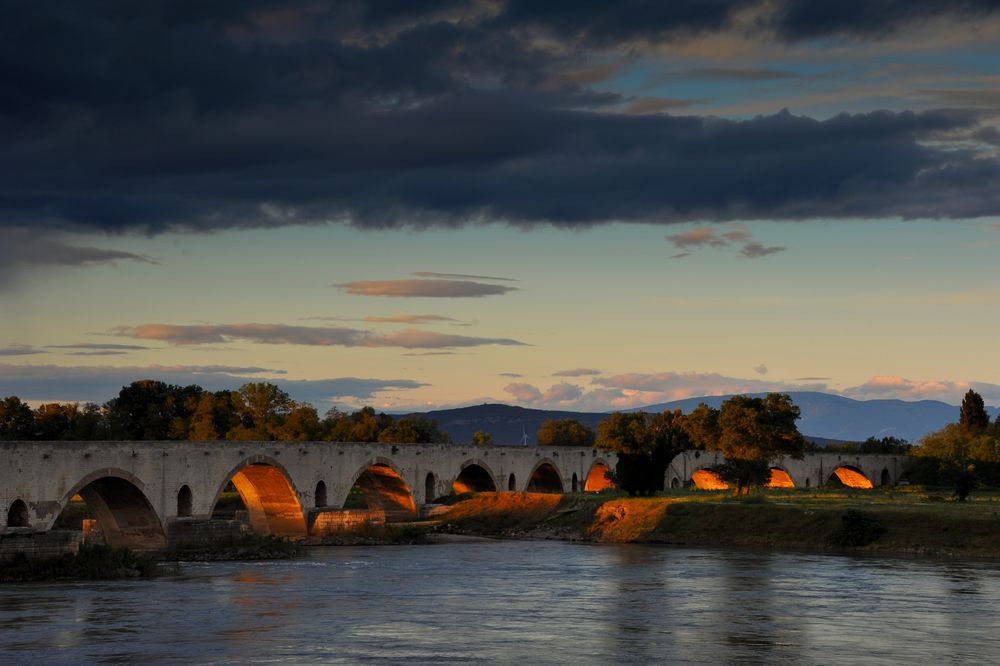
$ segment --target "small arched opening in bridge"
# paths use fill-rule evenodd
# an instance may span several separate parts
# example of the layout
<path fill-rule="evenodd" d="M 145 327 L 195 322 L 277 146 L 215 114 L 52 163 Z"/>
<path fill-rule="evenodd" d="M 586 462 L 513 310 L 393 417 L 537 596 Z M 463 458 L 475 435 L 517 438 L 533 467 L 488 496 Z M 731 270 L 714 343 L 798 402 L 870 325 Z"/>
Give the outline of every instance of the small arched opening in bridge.
<path fill-rule="evenodd" d="M 584 485 L 584 492 L 597 492 L 616 487 L 610 477 L 610 469 L 606 463 L 598 461 L 591 466 Z"/>
<path fill-rule="evenodd" d="M 691 480 L 694 486 L 700 490 L 724 490 L 729 488 L 729 485 L 715 472 L 705 469 L 695 471 L 692 475 Z"/>
<path fill-rule="evenodd" d="M 795 488 L 795 485 L 788 472 L 783 469 L 775 467 L 769 470 L 769 479 L 767 485 L 768 488 Z"/>
<path fill-rule="evenodd" d="M 516 491 L 516 478 L 514 473 L 510 473 L 508 480 L 508 491 L 512 492 Z"/>
<path fill-rule="evenodd" d="M 27 505 L 23 500 L 17 499 L 10 505 L 7 515 L 7 527 L 29 527 L 29 514 Z"/>
<path fill-rule="evenodd" d="M 563 485 L 558 471 L 552 463 L 544 461 L 536 466 L 530 477 L 526 488 L 527 492 L 542 493 L 563 493 Z"/>
<path fill-rule="evenodd" d="M 670 484 L 670 488 L 673 489 L 677 489 L 681 487 L 681 483 L 678 477 L 677 478 L 676 476 L 671 479 Z"/>
<path fill-rule="evenodd" d="M 842 465 L 837 467 L 829 477 L 827 483 L 828 485 L 836 487 L 845 487 L 861 489 L 872 489 L 873 485 L 871 481 L 861 470 L 856 467 L 847 465 Z"/>
<path fill-rule="evenodd" d="M 252 529 L 258 533 L 294 537 L 306 536 L 306 525 L 298 494 L 285 471 L 276 461 L 262 457 L 249 460 L 231 472 L 216 497 L 212 512 L 213 518 L 231 518 L 245 515 Z"/>
<path fill-rule="evenodd" d="M 884 468 L 881 473 L 880 478 L 880 486 L 887 486 L 892 484 L 891 475 L 888 469 Z"/>
<path fill-rule="evenodd" d="M 321 480 L 317 482 L 314 494 L 314 504 L 316 508 L 326 507 L 328 503 L 326 481 Z"/>
<path fill-rule="evenodd" d="M 76 485 L 64 498 L 61 511 L 53 526 L 62 529 L 83 530 L 85 521 L 89 525 L 86 538 L 97 538 L 98 533 L 105 544 L 114 547 L 126 547 L 136 551 L 154 551 L 166 549 L 167 542 L 162 522 L 146 496 L 138 479 L 125 471 L 104 469 L 87 476 Z"/>
<path fill-rule="evenodd" d="M 424 492 L 425 503 L 432 503 L 436 498 L 436 477 L 432 472 L 428 472 L 425 478 L 425 494 Z"/>
<path fill-rule="evenodd" d="M 178 492 L 177 497 L 176 510 L 176 514 L 178 518 L 189 517 L 192 515 L 192 506 L 193 502 L 191 488 L 187 485 L 183 485 Z"/>
<path fill-rule="evenodd" d="M 399 522 L 411 520 L 416 517 L 416 506 L 412 492 L 399 473 L 386 462 L 379 461 L 368 465 L 359 472 L 344 504 L 344 509 L 364 509 L 381 510 L 385 512 L 386 520 L 390 522 Z"/>
<path fill-rule="evenodd" d="M 482 465 L 473 462 L 464 466 L 452 485 L 452 490 L 454 494 L 458 495 L 477 492 L 493 492 L 497 491 L 497 486 L 490 472 Z"/>
<path fill-rule="evenodd" d="M 574 472 L 572 476 L 572 477 L 571 483 L 572 481 L 571 489 L 572 487 L 572 492 L 578 492 L 578 477 L 576 473 Z"/>

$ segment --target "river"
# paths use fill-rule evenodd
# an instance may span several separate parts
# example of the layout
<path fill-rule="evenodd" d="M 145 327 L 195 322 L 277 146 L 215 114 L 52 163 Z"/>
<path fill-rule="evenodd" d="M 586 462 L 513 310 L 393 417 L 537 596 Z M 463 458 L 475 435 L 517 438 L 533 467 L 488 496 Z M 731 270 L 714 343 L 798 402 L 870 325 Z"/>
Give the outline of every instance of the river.
<path fill-rule="evenodd" d="M 849 557 L 627 545 L 593 545 L 536 541 L 500 541 L 416 546 L 315 548 L 306 559 L 289 561 L 183 564 L 179 574 L 148 581 L 0 585 L 0 660 L 4 663 L 183 663 L 256 664 L 335 663 L 577 664 L 630 663 L 860 664 L 941 663 L 992 664 L 1000 663 L 1000 565 L 994 563 Z"/>

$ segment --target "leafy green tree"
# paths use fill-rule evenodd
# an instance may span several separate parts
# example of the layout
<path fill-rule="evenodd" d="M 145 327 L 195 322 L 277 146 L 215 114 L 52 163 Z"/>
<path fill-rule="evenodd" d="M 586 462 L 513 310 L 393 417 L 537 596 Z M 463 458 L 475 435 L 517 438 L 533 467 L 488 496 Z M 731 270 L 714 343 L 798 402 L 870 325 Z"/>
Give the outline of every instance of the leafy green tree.
<path fill-rule="evenodd" d="M 472 438 L 472 444 L 476 446 L 492 446 L 494 443 L 493 437 L 490 433 L 483 431 L 474 431 Z"/>
<path fill-rule="evenodd" d="M 746 494 L 752 486 L 767 483 L 770 460 L 783 456 L 801 457 L 805 448 L 805 441 L 794 422 L 800 417 L 800 411 L 787 394 L 772 393 L 761 399 L 743 395 L 734 396 L 723 403 L 718 411 L 717 426 L 717 438 L 714 442 L 706 440 L 708 450 L 719 450 L 725 457 L 727 461 L 714 470 L 740 494 Z"/>
<path fill-rule="evenodd" d="M 288 413 L 275 431 L 277 439 L 284 441 L 313 441 L 318 439 L 321 431 L 321 424 L 316 408 L 310 404 L 296 404 Z"/>
<path fill-rule="evenodd" d="M 0 440 L 12 441 L 33 439 L 34 431 L 34 415 L 30 407 L 15 396 L 8 396 L 0 400 Z"/>
<path fill-rule="evenodd" d="M 933 480 L 939 483 L 954 485 L 956 495 L 960 501 L 965 501 L 976 485 L 978 476 L 977 471 L 978 467 L 995 467 L 996 463 L 1000 463 L 1000 429 L 992 427 L 984 431 L 973 431 L 960 423 L 952 423 L 939 430 L 924 437 L 912 453 L 918 460 L 917 468 L 924 467 L 918 463 L 930 463 L 936 473 Z"/>
<path fill-rule="evenodd" d="M 976 392 L 971 389 L 965 394 L 961 406 L 959 424 L 971 432 L 978 432 L 985 431 L 990 425 L 989 417 L 985 409 L 985 405 L 982 397 Z"/>
<path fill-rule="evenodd" d="M 575 419 L 567 418 L 565 419 L 548 419 L 543 422 L 536 436 L 538 446 L 557 446 L 594 447 L 595 435 L 591 428 Z"/>
<path fill-rule="evenodd" d="M 433 420 L 420 415 L 412 415 L 399 418 L 383 429 L 379 434 L 378 441 L 384 443 L 404 444 L 413 443 L 450 443 L 450 436 L 439 429 L 437 423 Z"/>
<path fill-rule="evenodd" d="M 681 427 L 682 415 L 677 411 L 654 415 L 643 412 L 622 413 L 616 411 L 597 425 L 597 448 L 618 453 L 618 461 L 615 471 L 615 478 L 618 486 L 632 495 L 641 494 L 646 495 L 663 489 L 664 474 L 668 465 L 675 455 L 690 445 L 690 439 Z"/>
<path fill-rule="evenodd" d="M 111 438 L 121 440 L 141 440 L 184 439 L 188 433 L 185 425 L 197 403 L 194 399 L 204 391 L 201 387 L 193 385 L 186 387 L 170 385 L 160 381 L 146 379 L 133 382 L 122 389 L 117 397 L 109 401 L 106 406 Z"/>
<path fill-rule="evenodd" d="M 240 387 L 232 396 L 233 406 L 241 422 L 226 434 L 226 439 L 272 440 L 277 438 L 278 431 L 285 418 L 296 406 L 287 393 L 274 384 L 263 382 L 250 382 Z"/>

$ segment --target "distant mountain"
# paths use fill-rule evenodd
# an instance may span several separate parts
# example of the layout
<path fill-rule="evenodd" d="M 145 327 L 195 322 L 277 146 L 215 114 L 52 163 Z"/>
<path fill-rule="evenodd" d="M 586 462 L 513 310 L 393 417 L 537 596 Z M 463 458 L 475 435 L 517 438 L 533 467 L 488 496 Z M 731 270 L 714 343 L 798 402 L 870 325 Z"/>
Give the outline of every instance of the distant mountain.
<path fill-rule="evenodd" d="M 798 423 L 801 432 L 811 438 L 836 441 L 862 441 L 871 436 L 879 437 L 892 436 L 915 442 L 929 433 L 958 420 L 959 407 L 938 401 L 867 400 L 863 401 L 817 392 L 793 392 L 789 394 L 801 410 L 802 417 Z M 497 444 L 520 444 L 524 432 L 530 445 L 535 443 L 535 436 L 543 421 L 550 418 L 572 418 L 595 428 L 608 413 L 578 412 L 531 409 L 500 404 L 485 404 L 469 407 L 425 412 L 458 443 L 470 442 L 475 431 L 480 430 L 490 433 Z M 640 409 L 651 412 L 680 409 L 686 414 L 702 402 L 717 408 L 728 396 L 706 396 L 647 406 Z M 996 418 L 997 408 L 988 408 L 992 418 Z"/>

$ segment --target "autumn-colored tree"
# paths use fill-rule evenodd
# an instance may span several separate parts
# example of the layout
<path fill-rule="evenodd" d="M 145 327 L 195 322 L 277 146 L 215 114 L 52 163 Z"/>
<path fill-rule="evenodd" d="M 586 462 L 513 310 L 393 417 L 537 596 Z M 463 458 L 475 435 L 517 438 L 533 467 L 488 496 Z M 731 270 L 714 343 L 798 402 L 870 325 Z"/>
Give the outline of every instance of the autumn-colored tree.
<path fill-rule="evenodd" d="M 346 442 L 365 442 L 370 443 L 379 441 L 380 432 L 392 424 L 392 417 L 382 413 L 377 414 L 372 407 L 367 406 L 348 415 L 334 408 L 328 411 L 323 422 L 324 437 L 327 441 Z"/>
<path fill-rule="evenodd" d="M 472 444 L 476 446 L 492 446 L 494 443 L 493 437 L 490 433 L 483 431 L 474 431 L 472 438 Z"/>
<path fill-rule="evenodd" d="M 406 444 L 413 443 L 450 443 L 450 436 L 439 429 L 437 423 L 431 419 L 420 415 L 410 415 L 398 419 L 381 430 L 377 440 L 382 443 Z"/>
<path fill-rule="evenodd" d="M 573 418 L 563 419 L 546 419 L 542 424 L 536 436 L 538 446 L 558 446 L 591 447 L 595 445 L 595 433 L 590 427 Z"/>

